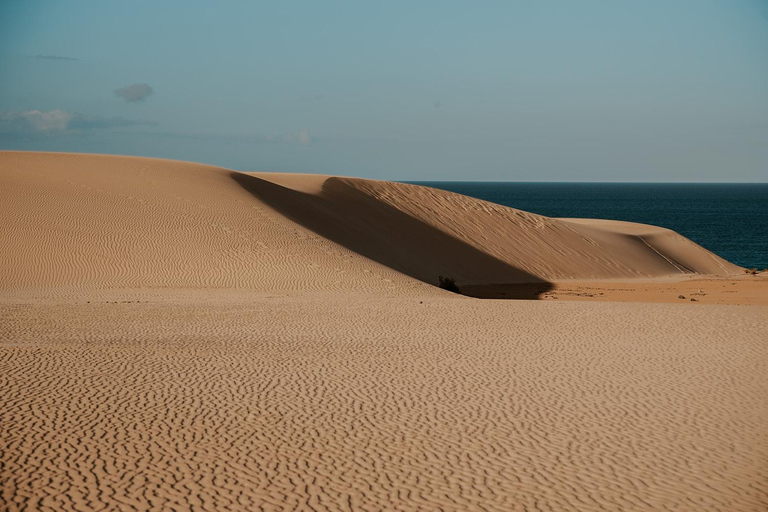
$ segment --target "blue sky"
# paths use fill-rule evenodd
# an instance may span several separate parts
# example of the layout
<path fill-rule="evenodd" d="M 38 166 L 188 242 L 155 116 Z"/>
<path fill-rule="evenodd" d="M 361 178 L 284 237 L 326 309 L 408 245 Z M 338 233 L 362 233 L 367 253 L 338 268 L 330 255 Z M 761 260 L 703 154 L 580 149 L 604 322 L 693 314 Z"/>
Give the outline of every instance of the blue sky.
<path fill-rule="evenodd" d="M 760 0 L 418 2 L 176 1 L 132 2 L 6 0 L 0 4 L 0 149 L 114 153 L 182 159 L 247 170 L 338 174 L 404 180 L 617 181 L 768 181 L 768 1 Z"/>

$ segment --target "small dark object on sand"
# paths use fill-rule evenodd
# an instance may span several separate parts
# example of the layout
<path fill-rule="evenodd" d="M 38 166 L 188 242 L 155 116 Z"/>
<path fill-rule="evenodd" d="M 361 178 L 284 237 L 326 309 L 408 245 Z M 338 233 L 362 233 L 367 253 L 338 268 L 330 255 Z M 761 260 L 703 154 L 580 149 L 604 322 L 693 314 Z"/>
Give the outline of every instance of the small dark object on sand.
<path fill-rule="evenodd" d="M 460 294 L 460 288 L 455 284 L 455 279 L 448 277 L 439 276 L 439 287 L 446 290 L 459 294 Z"/>

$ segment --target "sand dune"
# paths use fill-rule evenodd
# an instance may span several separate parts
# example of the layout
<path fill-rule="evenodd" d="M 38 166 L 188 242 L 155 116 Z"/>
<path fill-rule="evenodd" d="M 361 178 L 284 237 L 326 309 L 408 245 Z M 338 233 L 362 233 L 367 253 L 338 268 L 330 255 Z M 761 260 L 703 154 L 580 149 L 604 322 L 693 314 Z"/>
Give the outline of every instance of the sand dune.
<path fill-rule="evenodd" d="M 0 213 L 5 220 L 0 235 L 4 247 L 0 283 L 3 289 L 194 287 L 244 288 L 266 290 L 390 288 L 415 285 L 414 280 L 437 285 L 439 274 L 454 278 L 459 285 L 543 282 L 565 279 L 634 278 L 696 273 L 726 275 L 741 270 L 674 232 L 665 229 L 612 222 L 588 222 L 553 219 L 438 190 L 411 185 L 349 178 L 243 173 L 189 163 L 125 157 L 22 153 L 0 154 Z"/>
<path fill-rule="evenodd" d="M 747 302 L 765 297 L 765 276 L 733 276 L 741 270 L 669 230 L 629 223 L 547 218 L 428 188 L 349 178 L 249 173 L 181 162 L 91 155 L 0 153 L 0 510 L 80 511 L 85 510 L 288 510 L 603 511 L 607 510 L 752 511 L 768 509 L 767 307 L 714 305 L 735 290 L 748 289 Z M 708 306 L 700 303 L 640 304 L 565 302 L 553 298 L 596 294 L 670 294 L 679 287 L 722 286 Z M 463 289 L 543 298 L 537 301 L 477 300 L 435 288 L 439 274 L 455 277 Z"/>

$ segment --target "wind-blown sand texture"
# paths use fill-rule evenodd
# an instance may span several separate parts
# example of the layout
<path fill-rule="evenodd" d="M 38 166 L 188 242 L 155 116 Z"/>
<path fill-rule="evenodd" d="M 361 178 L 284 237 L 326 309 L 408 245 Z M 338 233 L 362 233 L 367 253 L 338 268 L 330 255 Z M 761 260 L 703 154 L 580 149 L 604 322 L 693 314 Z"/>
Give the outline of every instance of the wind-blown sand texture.
<path fill-rule="evenodd" d="M 547 218 L 425 187 L 347 178 L 243 173 L 194 164 L 140 158 L 0 152 L 0 508 L 19 510 L 765 510 L 768 505 L 768 371 L 768 307 L 596 302 L 478 300 L 436 289 L 437 275 L 453 276 L 460 286 L 542 298 L 573 282 L 698 282 L 749 282 L 759 298 L 762 277 L 735 278 L 742 270 L 671 231 L 633 224 Z"/>
<path fill-rule="evenodd" d="M 350 178 L 242 173 L 189 163 L 123 157 L 22 153 L 3 153 L 2 251 L 6 263 L 0 270 L 0 284 L 6 289 L 55 288 L 59 289 L 212 287 L 269 290 L 359 290 L 371 280 L 361 270 L 378 271 L 391 281 L 414 283 L 412 278 L 437 285 L 439 273 L 455 278 L 459 285 L 543 282 L 564 279 L 629 278 L 673 275 L 738 273 L 742 270 L 668 229 L 628 223 L 552 219 L 428 187 Z"/>

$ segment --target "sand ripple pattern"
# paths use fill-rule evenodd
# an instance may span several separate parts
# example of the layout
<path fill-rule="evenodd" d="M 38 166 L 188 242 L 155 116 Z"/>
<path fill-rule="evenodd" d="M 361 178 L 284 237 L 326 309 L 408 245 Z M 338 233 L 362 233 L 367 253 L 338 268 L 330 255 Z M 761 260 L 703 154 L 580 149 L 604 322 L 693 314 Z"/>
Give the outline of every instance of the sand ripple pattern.
<path fill-rule="evenodd" d="M 765 341 L 768 319 L 765 308 L 487 301 L 450 297 L 400 297 L 396 299 L 346 296 L 270 298 L 231 294 L 194 301 L 169 298 L 148 301 L 114 291 L 113 296 L 92 295 L 75 302 L 0 301 L 0 501 L 2 510 L 68 511 L 83 510 L 366 510 L 591 511 L 618 510 L 755 511 L 768 509 L 768 346 Z"/>
<path fill-rule="evenodd" d="M 220 168 L 182 162 L 111 156 L 44 153 L 0 152 L 0 291 L 55 290 L 62 292 L 89 289 L 193 288 L 248 289 L 274 292 L 356 290 L 385 293 L 424 288 L 426 283 L 437 284 L 439 275 L 450 275 L 461 285 L 543 282 L 565 279 L 630 278 L 698 273 L 725 274 L 744 271 L 669 230 L 644 225 L 642 233 L 629 233 L 613 226 L 565 222 L 426 187 L 359 179 L 239 173 Z"/>
<path fill-rule="evenodd" d="M 46 153 L 0 152 L 0 290 L 19 291 L 34 289 L 64 292 L 86 289 L 197 288 L 242 289 L 306 292 L 365 288 L 382 293 L 393 289 L 396 278 L 402 287 L 425 286 L 319 236 L 289 220 L 262 203 L 231 179 L 229 170 L 185 162 L 126 157 Z"/>

